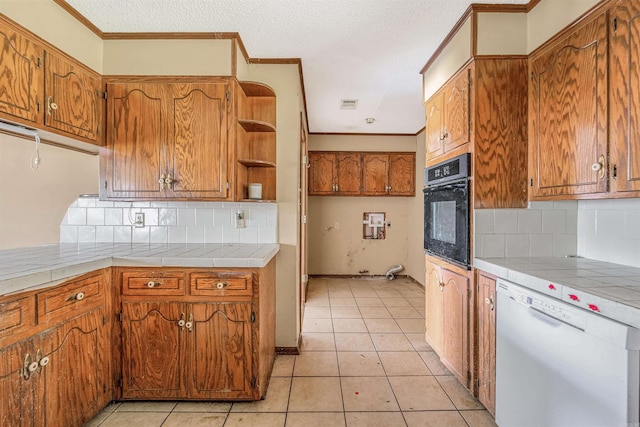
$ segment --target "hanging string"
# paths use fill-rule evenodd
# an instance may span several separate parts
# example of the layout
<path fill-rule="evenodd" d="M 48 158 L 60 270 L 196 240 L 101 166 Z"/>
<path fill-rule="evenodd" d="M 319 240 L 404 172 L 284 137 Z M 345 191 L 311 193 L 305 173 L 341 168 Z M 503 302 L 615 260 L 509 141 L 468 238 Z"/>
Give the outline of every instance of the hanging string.
<path fill-rule="evenodd" d="M 41 161 L 39 150 L 40 140 L 40 136 L 36 133 L 34 137 L 35 141 L 35 149 L 31 157 L 30 164 L 32 170 L 37 170 Z"/>

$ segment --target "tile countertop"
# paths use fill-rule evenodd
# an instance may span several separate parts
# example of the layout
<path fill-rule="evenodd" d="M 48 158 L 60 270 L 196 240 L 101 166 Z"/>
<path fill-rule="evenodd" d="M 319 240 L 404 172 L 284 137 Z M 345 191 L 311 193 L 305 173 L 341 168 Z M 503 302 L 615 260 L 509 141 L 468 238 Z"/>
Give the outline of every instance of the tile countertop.
<path fill-rule="evenodd" d="M 279 250 L 279 244 L 124 244 L 102 243 L 88 244 L 63 243 L 34 247 L 0 250 L 0 296 L 29 289 L 51 286 L 73 277 L 99 269 L 114 266 L 135 266 L 257 268 L 266 266 Z"/>
<path fill-rule="evenodd" d="M 571 304 L 602 315 L 625 324 L 640 328 L 640 268 L 626 266 L 577 257 L 568 258 L 550 257 L 532 257 L 530 258 L 476 258 L 473 263 L 474 267 L 514 283 L 557 298 Z"/>

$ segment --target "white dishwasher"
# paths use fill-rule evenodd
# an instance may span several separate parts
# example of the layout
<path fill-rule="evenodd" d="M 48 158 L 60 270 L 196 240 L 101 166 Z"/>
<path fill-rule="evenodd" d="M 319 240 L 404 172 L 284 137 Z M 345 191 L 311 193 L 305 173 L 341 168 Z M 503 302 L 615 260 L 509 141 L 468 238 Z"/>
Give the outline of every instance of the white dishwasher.
<path fill-rule="evenodd" d="M 638 427 L 640 422 L 640 330 L 589 312 L 555 299 L 500 279 L 497 283 L 496 368 L 496 423 L 501 427 Z"/>

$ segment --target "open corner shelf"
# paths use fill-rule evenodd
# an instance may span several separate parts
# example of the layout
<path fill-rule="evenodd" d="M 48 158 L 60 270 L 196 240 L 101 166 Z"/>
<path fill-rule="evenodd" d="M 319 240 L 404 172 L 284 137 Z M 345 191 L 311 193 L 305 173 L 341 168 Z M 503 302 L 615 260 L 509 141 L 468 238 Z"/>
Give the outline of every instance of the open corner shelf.
<path fill-rule="evenodd" d="M 275 162 L 265 161 L 266 160 L 248 159 L 238 159 L 238 162 L 243 165 L 247 167 L 269 168 L 275 168 L 276 166 Z"/>
<path fill-rule="evenodd" d="M 270 96 L 275 97 L 275 91 L 270 87 L 262 83 L 249 81 L 238 81 L 239 84 L 246 96 L 251 97 L 259 97 Z"/>
<path fill-rule="evenodd" d="M 254 120 L 238 119 L 238 123 L 245 131 L 250 132 L 276 132 L 275 126 L 269 123 L 264 122 L 262 121 Z"/>

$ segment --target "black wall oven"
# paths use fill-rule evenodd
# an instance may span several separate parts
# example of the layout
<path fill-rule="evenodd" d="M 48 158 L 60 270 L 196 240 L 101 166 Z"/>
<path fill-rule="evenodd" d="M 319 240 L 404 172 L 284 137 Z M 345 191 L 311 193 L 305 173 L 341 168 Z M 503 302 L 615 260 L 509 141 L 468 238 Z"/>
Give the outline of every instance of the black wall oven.
<path fill-rule="evenodd" d="M 424 169 L 424 249 L 426 253 L 436 256 L 463 267 L 470 269 L 469 206 L 469 198 L 470 154 L 464 154 L 434 166 L 429 167 Z"/>

